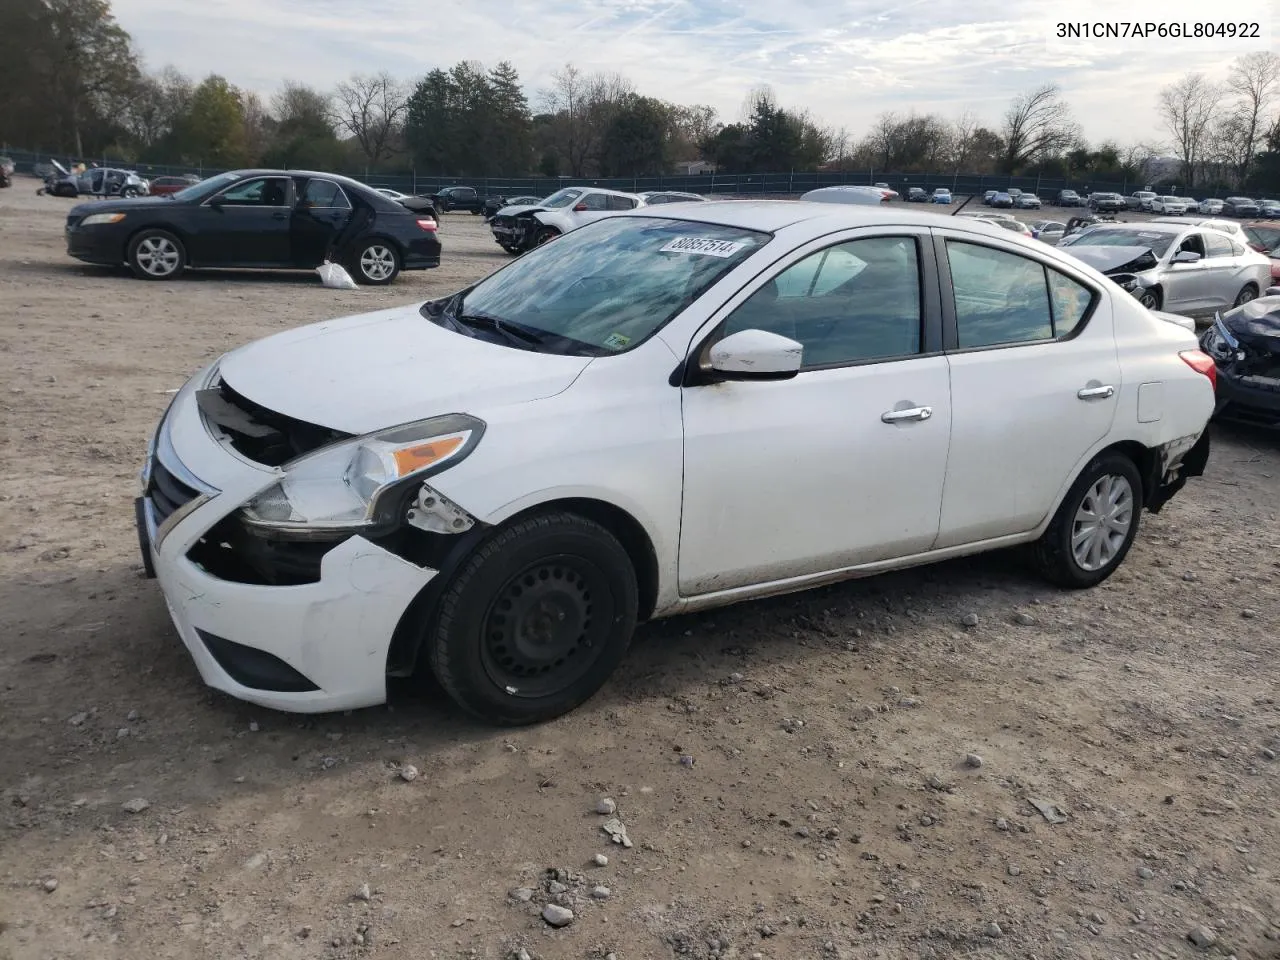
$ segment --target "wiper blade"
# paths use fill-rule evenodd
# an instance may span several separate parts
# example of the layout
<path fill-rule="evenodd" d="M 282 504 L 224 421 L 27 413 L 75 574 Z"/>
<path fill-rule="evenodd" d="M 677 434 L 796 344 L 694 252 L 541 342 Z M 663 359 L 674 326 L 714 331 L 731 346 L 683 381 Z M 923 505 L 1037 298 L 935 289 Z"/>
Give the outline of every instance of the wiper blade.
<path fill-rule="evenodd" d="M 473 314 L 463 313 L 454 315 L 451 318 L 460 324 L 473 327 L 483 327 L 495 330 L 510 342 L 526 346 L 542 346 L 546 339 L 538 333 L 492 315 L 477 313 Z"/>

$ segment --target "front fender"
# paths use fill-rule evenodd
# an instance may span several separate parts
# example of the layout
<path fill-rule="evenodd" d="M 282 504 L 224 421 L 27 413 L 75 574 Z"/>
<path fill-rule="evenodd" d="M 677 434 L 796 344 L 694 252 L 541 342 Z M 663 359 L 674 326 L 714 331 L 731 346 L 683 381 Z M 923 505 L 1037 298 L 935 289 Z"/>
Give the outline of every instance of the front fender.
<path fill-rule="evenodd" d="M 541 211 L 533 213 L 533 219 L 541 225 L 553 228 L 562 233 L 566 233 L 573 229 L 573 225 L 561 214 L 551 211 Z"/>

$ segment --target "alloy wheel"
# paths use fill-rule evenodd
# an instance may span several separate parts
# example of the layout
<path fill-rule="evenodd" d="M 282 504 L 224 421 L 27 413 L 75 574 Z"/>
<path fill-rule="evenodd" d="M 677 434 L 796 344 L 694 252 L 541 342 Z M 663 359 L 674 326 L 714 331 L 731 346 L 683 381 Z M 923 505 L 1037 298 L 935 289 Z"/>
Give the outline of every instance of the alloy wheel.
<path fill-rule="evenodd" d="M 396 264 L 395 253 L 385 245 L 375 244 L 365 248 L 360 259 L 360 268 L 362 272 L 369 280 L 377 282 L 385 280 L 393 274 Z"/>
<path fill-rule="evenodd" d="M 1123 547 L 1134 521 L 1134 492 L 1127 477 L 1107 474 L 1098 478 L 1086 493 L 1077 509 L 1071 531 L 1071 548 L 1076 563 L 1083 571 L 1094 572 L 1103 569 L 1114 560 Z"/>
<path fill-rule="evenodd" d="M 1234 302 L 1234 306 L 1238 307 L 1257 298 L 1257 292 L 1251 287 L 1246 287 L 1239 293 Z"/>
<path fill-rule="evenodd" d="M 138 244 L 135 255 L 138 266 L 149 275 L 156 277 L 167 277 L 176 270 L 180 261 L 180 252 L 174 243 L 166 237 L 147 237 Z"/>

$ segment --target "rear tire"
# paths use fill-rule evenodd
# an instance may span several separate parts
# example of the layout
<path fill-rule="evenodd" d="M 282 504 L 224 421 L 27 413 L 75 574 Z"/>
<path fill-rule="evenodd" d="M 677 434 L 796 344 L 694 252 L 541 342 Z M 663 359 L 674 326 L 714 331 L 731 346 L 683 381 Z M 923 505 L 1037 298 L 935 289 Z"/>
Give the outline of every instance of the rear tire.
<path fill-rule="evenodd" d="M 180 276 L 186 266 L 187 258 L 184 246 L 179 238 L 168 231 L 157 229 L 144 229 L 132 238 L 127 249 L 127 262 L 134 275 L 143 280 L 169 280 Z"/>
<path fill-rule="evenodd" d="M 350 273 L 357 282 L 366 285 L 387 285 L 395 280 L 401 269 L 401 258 L 393 244 L 380 238 L 363 241 L 352 260 L 350 266 Z"/>
<path fill-rule="evenodd" d="M 596 694 L 623 659 L 637 621 L 638 589 L 634 567 L 620 542 L 604 527 L 575 513 L 560 512 L 528 517 L 497 531 L 465 561 L 443 592 L 424 640 L 426 659 L 438 682 L 461 708 L 483 720 L 504 725 L 533 724 L 565 714 Z"/>
<path fill-rule="evenodd" d="M 1072 590 L 1092 587 L 1108 578 L 1124 560 L 1138 532 L 1143 504 L 1142 482 L 1136 466 L 1128 456 L 1114 452 L 1101 454 L 1086 466 L 1068 492 L 1049 526 L 1033 547 L 1035 562 L 1041 573 L 1052 583 Z"/>
<path fill-rule="evenodd" d="M 1251 283 L 1245 285 L 1237 296 L 1233 304 L 1233 308 L 1238 307 L 1259 297 L 1259 292 L 1256 286 Z"/>

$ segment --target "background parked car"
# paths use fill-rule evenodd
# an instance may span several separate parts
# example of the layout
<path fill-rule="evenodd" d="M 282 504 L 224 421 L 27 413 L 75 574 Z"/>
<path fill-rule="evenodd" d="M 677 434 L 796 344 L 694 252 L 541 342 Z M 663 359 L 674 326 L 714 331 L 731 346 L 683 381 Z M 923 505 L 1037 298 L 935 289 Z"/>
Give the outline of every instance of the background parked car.
<path fill-rule="evenodd" d="M 1162 217 L 1155 217 L 1147 222 L 1195 226 L 1210 229 L 1225 233 L 1244 245 L 1248 246 L 1248 239 L 1241 224 L 1236 221 L 1217 218 L 1208 218 L 1193 216 L 1185 220 L 1180 217 Z"/>
<path fill-rule="evenodd" d="M 986 190 L 983 195 L 982 202 L 985 205 L 990 205 L 991 200 L 999 191 L 993 189 L 989 190 Z"/>
<path fill-rule="evenodd" d="M 431 197 L 405 194 L 390 188 L 373 188 L 378 193 L 397 202 L 410 211 L 439 219 L 437 211 Z"/>
<path fill-rule="evenodd" d="M 800 200 L 807 201 L 862 205 L 878 205 L 890 202 L 898 196 L 896 192 L 887 188 L 873 186 L 869 187 L 861 185 L 835 185 L 814 189 L 801 195 Z"/>
<path fill-rule="evenodd" d="M 1222 213 L 1225 205 L 1223 200 L 1214 198 L 1206 198 L 1198 203 L 1198 212 L 1202 214 L 1215 216 Z"/>
<path fill-rule="evenodd" d="M 1130 210 L 1144 212 L 1150 212 L 1152 203 L 1157 195 L 1152 191 L 1145 191 L 1136 191 L 1130 195 L 1125 200 L 1126 208 Z"/>
<path fill-rule="evenodd" d="M 1258 200 L 1260 216 L 1265 219 L 1273 219 L 1280 218 L 1280 201 L 1274 200 Z"/>
<path fill-rule="evenodd" d="M 696 202 L 706 202 L 707 198 L 699 194 L 677 191 L 653 191 L 639 194 L 645 205 Z"/>
<path fill-rule="evenodd" d="M 1151 212 L 1169 215 L 1180 215 L 1187 212 L 1186 204 L 1182 199 L 1174 196 L 1156 196 L 1151 202 L 1150 206 Z"/>
<path fill-rule="evenodd" d="M 910 187 L 907 192 L 906 199 L 909 202 L 928 202 L 930 196 L 923 187 Z"/>
<path fill-rule="evenodd" d="M 183 175 L 181 176 L 161 176 L 150 179 L 150 194 L 156 196 L 162 196 L 174 194 L 188 187 L 200 182 L 200 178 L 194 175 Z"/>
<path fill-rule="evenodd" d="M 1194 213 L 1198 212 L 1199 204 L 1194 198 L 1188 197 L 1182 197 L 1178 199 L 1182 199 L 1186 213 Z"/>
<path fill-rule="evenodd" d="M 1040 199 L 1036 194 L 1028 192 L 1023 192 L 1015 198 L 1015 207 L 1019 209 L 1041 209 L 1042 203 Z"/>
<path fill-rule="evenodd" d="M 645 204 L 639 195 L 592 187 L 571 187 L 562 189 L 533 205 L 508 207 L 501 209 L 489 224 L 496 242 L 510 253 L 517 254 L 553 240 L 583 225 Z"/>
<path fill-rule="evenodd" d="M 491 221 L 494 215 L 503 208 L 509 206 L 535 205 L 541 201 L 542 197 L 535 195 L 518 195 L 509 197 L 501 196 L 493 196 L 486 198 L 483 210 L 483 215 L 486 221 Z"/>
<path fill-rule="evenodd" d="M 1079 234 L 1071 243 L 1059 247 L 1108 276 L 1149 309 L 1190 316 L 1204 315 L 1249 301 L 1261 295 L 1270 283 L 1271 261 L 1222 232 L 1183 224 L 1148 221 L 1143 223 L 1117 223 L 1093 228 Z"/>
<path fill-rule="evenodd" d="M 429 196 L 436 209 L 442 213 L 457 210 L 468 210 L 474 215 L 480 215 L 484 209 L 485 200 L 474 187 L 466 186 L 454 186 L 444 188 Z"/>
<path fill-rule="evenodd" d="M 1085 200 L 1075 190 L 1065 189 L 1059 191 L 1056 198 L 1056 205 L 1060 207 L 1077 207 L 1085 205 Z"/>
<path fill-rule="evenodd" d="M 1222 211 L 1224 215 L 1240 217 L 1257 217 L 1260 212 L 1259 205 L 1251 198 L 1235 196 L 1225 198 Z"/>
<path fill-rule="evenodd" d="M 341 255 L 351 275 L 359 282 L 378 285 L 390 283 L 402 269 L 425 269 L 439 265 L 440 251 L 436 218 L 417 214 L 363 184 L 333 174 L 274 170 L 243 170 L 221 174 L 167 197 L 113 200 L 76 205 L 67 215 L 65 231 L 68 253 L 83 262 L 113 266 L 127 264 L 140 279 L 171 280 L 188 267 L 249 267 L 311 269 L 321 264 L 353 213 L 351 194 L 373 211 L 373 220 Z"/>
<path fill-rule="evenodd" d="M 1129 208 L 1126 199 L 1119 194 L 1111 192 L 1098 192 L 1090 195 L 1088 205 L 1090 209 L 1100 213 L 1113 212 L 1123 212 Z"/>
<path fill-rule="evenodd" d="M 1014 204 L 1013 196 L 1009 192 L 998 191 L 988 200 L 988 205 L 994 208 L 1012 208 Z"/>
<path fill-rule="evenodd" d="M 1050 245 L 1057 245 L 1065 234 L 1066 224 L 1060 221 L 1040 220 L 1027 224 L 1034 238 Z"/>
<path fill-rule="evenodd" d="M 953 202 L 951 193 L 949 189 L 940 187 L 934 190 L 930 201 L 935 204 L 950 204 Z"/>

